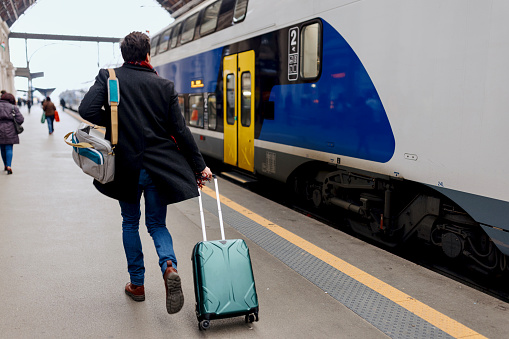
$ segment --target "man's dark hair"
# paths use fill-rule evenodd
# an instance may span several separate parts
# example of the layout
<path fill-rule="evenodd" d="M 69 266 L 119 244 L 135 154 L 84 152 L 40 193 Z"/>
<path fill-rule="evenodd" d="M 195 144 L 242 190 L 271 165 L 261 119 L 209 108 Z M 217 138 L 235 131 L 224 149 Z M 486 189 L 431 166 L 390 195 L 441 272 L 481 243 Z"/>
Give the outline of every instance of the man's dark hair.
<path fill-rule="evenodd" d="M 145 34 L 140 32 L 132 32 L 125 37 L 120 44 L 121 53 L 123 58 L 125 62 L 132 62 L 143 61 L 146 59 L 147 53 L 150 53 L 150 41 L 149 37 Z"/>

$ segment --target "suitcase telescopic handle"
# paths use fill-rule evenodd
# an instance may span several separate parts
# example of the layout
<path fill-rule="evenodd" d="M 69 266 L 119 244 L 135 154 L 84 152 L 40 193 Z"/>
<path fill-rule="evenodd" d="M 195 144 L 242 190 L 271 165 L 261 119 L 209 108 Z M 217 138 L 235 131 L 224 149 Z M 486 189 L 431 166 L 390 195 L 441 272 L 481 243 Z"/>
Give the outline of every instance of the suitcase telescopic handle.
<path fill-rule="evenodd" d="M 216 198 L 218 209 L 218 214 L 220 226 L 222 240 L 225 240 L 224 228 L 221 208 L 219 191 L 218 188 L 218 184 L 216 175 L 213 175 L 216 194 Z M 203 237 L 203 241 L 207 241 L 205 225 L 203 207 L 201 194 L 201 190 L 199 188 L 199 203 L 200 215 L 202 230 Z"/>
<path fill-rule="evenodd" d="M 218 209 L 218 214 L 220 226 L 222 240 L 225 240 L 224 228 L 223 221 L 221 206 L 220 201 L 220 197 L 218 187 L 218 183 L 216 175 L 213 175 L 215 188 L 216 194 L 216 198 Z"/>
<path fill-rule="evenodd" d="M 199 194 L 199 202 L 200 216 L 202 229 L 203 241 L 207 241 L 205 226 L 203 209 L 202 202 L 201 194 L 201 190 L 199 189 L 198 188 Z"/>

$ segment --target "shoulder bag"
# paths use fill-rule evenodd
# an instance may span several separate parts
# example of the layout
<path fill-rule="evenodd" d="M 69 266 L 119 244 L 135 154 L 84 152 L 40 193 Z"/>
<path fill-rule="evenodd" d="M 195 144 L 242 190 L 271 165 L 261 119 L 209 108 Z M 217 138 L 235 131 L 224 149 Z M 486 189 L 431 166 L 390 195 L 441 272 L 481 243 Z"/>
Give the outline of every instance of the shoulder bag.
<path fill-rule="evenodd" d="M 68 144 L 73 147 L 72 156 L 76 164 L 81 168 L 83 172 L 93 177 L 101 183 L 105 184 L 114 180 L 115 167 L 114 150 L 118 140 L 118 115 L 119 93 L 119 84 L 113 69 L 108 69 L 109 73 L 108 84 L 108 100 L 111 107 L 111 142 L 103 138 L 90 134 L 90 130 L 98 127 L 85 124 L 81 124 L 76 131 L 67 133 L 63 140 Z M 71 136 L 71 141 L 68 141 L 69 136 Z"/>
<path fill-rule="evenodd" d="M 17 134 L 21 134 L 24 130 L 24 128 L 16 121 L 15 116 L 15 114 L 14 105 L 12 111 L 13 120 L 15 128 L 15 130 Z"/>

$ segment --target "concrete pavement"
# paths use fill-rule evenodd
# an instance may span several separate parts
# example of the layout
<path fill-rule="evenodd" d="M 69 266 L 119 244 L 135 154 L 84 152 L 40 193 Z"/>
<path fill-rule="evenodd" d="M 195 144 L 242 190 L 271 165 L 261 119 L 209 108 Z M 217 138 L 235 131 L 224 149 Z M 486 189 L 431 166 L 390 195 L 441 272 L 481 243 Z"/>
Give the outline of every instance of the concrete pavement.
<path fill-rule="evenodd" d="M 245 324 L 243 317 L 213 321 L 209 331 L 199 331 L 196 316 L 191 261 L 191 252 L 195 243 L 202 239 L 197 198 L 169 206 L 167 223 L 174 240 L 186 303 L 178 314 L 166 314 L 163 282 L 152 240 L 143 227 L 140 232 L 144 248 L 146 271 L 146 301 L 134 302 L 124 294 L 123 287 L 129 279 L 122 245 L 120 209 L 117 202 L 98 193 L 92 185 L 92 179 L 81 172 L 71 159 L 71 148 L 62 141 L 65 134 L 77 128 L 79 121 L 61 111 L 61 122 L 55 124 L 55 133 L 49 136 L 46 124 L 40 124 L 41 108 L 36 106 L 29 115 L 23 106 L 25 132 L 20 135 L 21 143 L 14 146 L 13 175 L 0 174 L 0 338 L 323 338 L 387 338 L 377 327 L 387 327 L 396 337 L 405 338 L 394 314 L 381 314 L 380 304 L 362 293 L 358 283 L 353 290 L 340 281 L 333 287 L 377 317 L 378 324 L 334 298 L 274 255 L 274 251 L 267 250 L 242 234 L 225 219 L 226 238 L 244 238 L 250 249 L 260 306 L 260 322 Z M 505 337 L 509 328 L 507 321 L 508 304 L 403 259 L 240 188 L 220 179 L 220 191 L 225 196 L 325 251 L 335 258 L 339 258 L 393 287 L 437 311 L 428 321 L 447 325 L 460 323 L 491 339 Z M 205 210 L 205 216 L 209 239 L 219 239 L 218 220 L 212 212 Z M 297 247 L 297 255 L 318 262 L 307 252 Z M 327 278 L 333 279 L 345 273 L 332 270 Z M 205 206 L 214 206 L 212 198 L 204 195 Z M 411 329 L 413 320 L 403 320 L 404 325 Z M 388 303 L 391 311 L 401 307 Z M 304 272 L 311 269 L 303 262 Z M 451 337 L 440 331 L 440 337 Z"/>
<path fill-rule="evenodd" d="M 123 286 L 129 281 L 121 238 L 121 224 L 120 209 L 117 202 L 98 193 L 92 185 L 92 179 L 82 173 L 71 158 L 71 147 L 64 143 L 63 138 L 66 133 L 76 129 L 79 121 L 60 111 L 61 122 L 55 124 L 55 133 L 49 136 L 46 124 L 40 124 L 41 108 L 35 105 L 30 115 L 23 106 L 25 132 L 20 135 L 21 143 L 14 146 L 13 175 L 0 174 L 0 313 L 0 336 L 4 338 L 160 338 L 233 337 L 237 338 L 300 337 L 333 337 L 337 332 L 337 323 L 345 323 L 344 334 L 355 336 L 361 329 L 367 338 L 384 338 L 383 334 L 266 252 L 248 241 L 252 254 L 260 302 L 260 322 L 246 325 L 242 318 L 213 321 L 210 329 L 205 333 L 199 331 L 194 309 L 194 297 L 190 256 L 193 245 L 201 239 L 198 205 L 196 199 L 169 206 L 168 225 L 174 239 L 185 296 L 185 304 L 182 311 L 174 315 L 168 315 L 165 310 L 163 281 L 152 242 L 146 231 L 141 228 L 146 268 L 146 302 L 134 302 L 123 293 Z M 210 237 L 218 236 L 217 218 L 207 214 Z M 242 236 L 226 225 L 228 238 L 237 238 Z M 338 307 L 344 314 L 341 321 L 337 320 Z M 225 182 L 225 190 L 232 185 Z"/>

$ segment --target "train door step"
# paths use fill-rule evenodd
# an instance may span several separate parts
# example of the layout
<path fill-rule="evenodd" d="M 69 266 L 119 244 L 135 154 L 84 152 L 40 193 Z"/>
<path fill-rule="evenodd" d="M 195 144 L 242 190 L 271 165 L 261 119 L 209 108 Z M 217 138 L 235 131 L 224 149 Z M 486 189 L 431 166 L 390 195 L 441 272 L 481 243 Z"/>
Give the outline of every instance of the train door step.
<path fill-rule="evenodd" d="M 221 172 L 221 175 L 230 179 L 238 182 L 242 184 L 246 184 L 258 181 L 256 179 L 240 173 L 234 172 Z"/>

